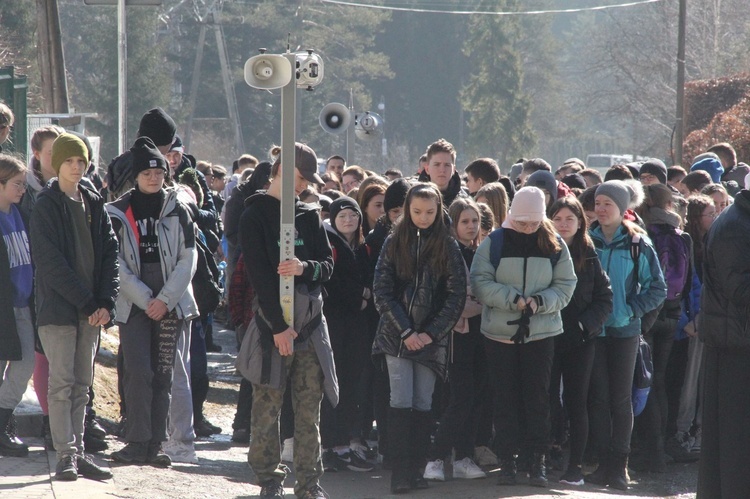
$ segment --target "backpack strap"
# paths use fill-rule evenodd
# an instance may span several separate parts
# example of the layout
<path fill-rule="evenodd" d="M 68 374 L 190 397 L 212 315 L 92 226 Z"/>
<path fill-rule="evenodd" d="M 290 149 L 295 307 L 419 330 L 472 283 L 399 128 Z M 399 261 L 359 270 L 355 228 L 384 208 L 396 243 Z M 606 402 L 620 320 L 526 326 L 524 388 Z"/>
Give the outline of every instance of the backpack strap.
<path fill-rule="evenodd" d="M 500 227 L 489 234 L 490 242 L 490 262 L 492 263 L 494 270 L 498 267 L 501 259 L 503 243 L 504 239 L 504 228 Z"/>
<path fill-rule="evenodd" d="M 562 254 L 562 248 L 561 250 L 557 252 L 550 256 L 550 259 L 553 269 L 559 261 Z M 558 242 L 561 246 L 565 244 L 563 239 L 562 238 L 559 234 L 555 234 Z"/>
<path fill-rule="evenodd" d="M 636 292 L 638 288 L 639 270 L 639 259 L 641 251 L 640 242 L 641 244 L 641 238 L 640 234 L 636 234 L 632 236 L 630 246 L 630 254 L 633 261 L 634 268 L 633 269 L 633 287 Z"/>

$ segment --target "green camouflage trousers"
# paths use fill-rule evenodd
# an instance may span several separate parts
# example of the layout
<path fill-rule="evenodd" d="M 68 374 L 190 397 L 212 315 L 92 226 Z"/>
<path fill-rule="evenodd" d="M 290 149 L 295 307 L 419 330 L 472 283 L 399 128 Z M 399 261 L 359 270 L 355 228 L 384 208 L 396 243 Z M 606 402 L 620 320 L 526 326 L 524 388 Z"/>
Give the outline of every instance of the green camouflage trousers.
<path fill-rule="evenodd" d="M 305 490 L 316 484 L 323 473 L 319 425 L 320 421 L 320 406 L 323 394 L 323 375 L 315 350 L 311 348 L 296 352 L 285 359 L 291 384 L 295 428 L 294 437 L 293 462 L 296 479 L 294 490 L 296 495 L 301 496 Z M 284 396 L 285 387 L 279 390 L 265 385 L 253 384 L 253 404 L 251 414 L 251 441 L 248 454 L 248 462 L 256 477 L 257 483 L 261 484 L 271 479 L 283 482 L 287 474 L 280 465 L 281 461 L 279 418 Z"/>

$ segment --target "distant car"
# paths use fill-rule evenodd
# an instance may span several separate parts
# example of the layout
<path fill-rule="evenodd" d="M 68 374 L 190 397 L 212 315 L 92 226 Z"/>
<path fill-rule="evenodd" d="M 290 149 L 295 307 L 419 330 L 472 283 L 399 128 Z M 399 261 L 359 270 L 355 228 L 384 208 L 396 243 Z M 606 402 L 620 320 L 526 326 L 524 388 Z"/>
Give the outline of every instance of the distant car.
<path fill-rule="evenodd" d="M 587 156 L 586 163 L 587 167 L 590 168 L 595 169 L 603 173 L 607 171 L 612 166 L 616 164 L 626 164 L 633 161 L 633 155 L 623 154 L 591 154 Z"/>

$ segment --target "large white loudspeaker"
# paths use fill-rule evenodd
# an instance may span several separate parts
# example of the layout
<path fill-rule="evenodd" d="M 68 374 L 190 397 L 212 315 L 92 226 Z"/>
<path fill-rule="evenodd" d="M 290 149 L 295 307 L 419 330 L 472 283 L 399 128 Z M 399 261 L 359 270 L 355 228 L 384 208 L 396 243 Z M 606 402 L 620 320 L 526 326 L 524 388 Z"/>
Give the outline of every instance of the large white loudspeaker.
<path fill-rule="evenodd" d="M 383 119 L 377 114 L 368 111 L 363 114 L 358 114 L 355 119 L 355 133 L 357 137 L 362 140 L 372 140 L 378 137 L 382 133 L 383 123 Z"/>
<path fill-rule="evenodd" d="M 262 53 L 247 60 L 244 67 L 244 79 L 249 86 L 260 89 L 277 89 L 285 86 L 292 80 L 292 68 L 290 62 L 282 55 L 266 54 Z"/>
<path fill-rule="evenodd" d="M 334 134 L 340 134 L 345 132 L 349 127 L 351 123 L 351 115 L 349 109 L 344 105 L 340 103 L 330 103 L 324 106 L 319 115 L 319 121 L 320 125 L 327 133 Z"/>

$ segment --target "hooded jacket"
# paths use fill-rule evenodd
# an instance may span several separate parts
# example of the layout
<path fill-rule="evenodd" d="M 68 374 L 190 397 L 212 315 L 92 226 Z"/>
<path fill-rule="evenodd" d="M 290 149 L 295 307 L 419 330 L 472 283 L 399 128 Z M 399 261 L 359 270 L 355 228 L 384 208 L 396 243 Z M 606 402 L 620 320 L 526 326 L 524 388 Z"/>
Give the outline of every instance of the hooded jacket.
<path fill-rule="evenodd" d="M 246 207 L 240 219 L 239 239 L 246 268 L 258 299 L 259 307 L 265 319 L 271 327 L 273 335 L 282 332 L 289 327 L 284 319 L 279 300 L 279 276 L 277 272 L 280 253 L 280 201 L 274 197 L 263 193 L 251 195 L 245 202 Z M 331 277 L 333 270 L 333 262 L 332 251 L 325 231 L 315 206 L 297 201 L 295 207 L 295 256 L 303 262 L 303 275 L 295 277 L 295 284 L 304 283 L 311 289 L 319 287 Z"/>
<path fill-rule="evenodd" d="M 373 356 L 388 355 L 409 359 L 428 367 L 445 379 L 447 372 L 447 366 L 449 335 L 460 317 L 466 300 L 466 283 L 465 264 L 457 243 L 452 239 L 447 274 L 443 276 L 439 275 L 428 265 L 424 264 L 420 253 L 423 237 L 433 237 L 430 233 L 422 237 L 420 230 L 416 229 L 418 233 L 417 243 L 410 251 L 415 270 L 413 280 L 405 282 L 398 278 L 395 263 L 388 253 L 388 248 L 393 242 L 394 235 L 389 235 L 383 246 L 375 271 L 373 293 L 380 318 L 372 350 Z M 410 329 L 418 333 L 427 333 L 433 342 L 418 351 L 410 351 L 403 345 L 402 334 Z"/>
<path fill-rule="evenodd" d="M 198 316 L 198 309 L 193 294 L 191 281 L 197 265 L 197 255 L 195 245 L 195 228 L 186 207 L 177 200 L 177 190 L 167 189 L 157 224 L 157 230 L 161 267 L 164 284 L 158 295 L 154 297 L 150 288 L 141 281 L 141 265 L 137 231 L 130 204 L 133 191 L 129 191 L 116 201 L 108 204 L 107 209 L 112 219 L 112 223 L 120 243 L 119 261 L 121 292 L 117 300 L 117 322 L 127 323 L 133 304 L 143 310 L 147 309 L 149 301 L 153 298 L 163 301 L 169 311 L 176 310 L 179 319 L 189 320 Z"/>
<path fill-rule="evenodd" d="M 298 333 L 322 314 L 322 285 L 331 278 L 334 264 L 330 245 L 316 207 L 296 200 L 295 209 L 295 255 L 303 264 L 303 274 L 295 277 L 294 324 L 288 326 L 283 316 L 279 298 L 280 294 L 278 269 L 280 253 L 280 200 L 265 193 L 256 193 L 245 200 L 245 209 L 240 219 L 239 239 L 245 267 L 256 296 L 253 306 L 255 313 L 244 339 L 237 360 L 237 368 L 251 382 L 267 385 L 282 390 L 287 380 L 287 363 L 274 346 L 273 335 L 284 331 L 293 326 Z M 338 401 L 338 385 L 332 351 L 326 323 L 324 318 L 309 333 L 309 341 L 317 357 L 324 376 L 324 392 L 334 407 Z M 259 320 L 268 325 L 260 328 Z"/>
<path fill-rule="evenodd" d="M 538 311 L 530 318 L 528 342 L 562 334 L 563 326 L 560 311 L 568 304 L 575 290 L 577 279 L 567 246 L 563 242 L 558 262 L 553 266 L 550 257 L 542 253 L 538 246 L 536 234 L 528 235 L 503 227 L 497 230 L 505 231 L 500 261 L 496 269 L 490 259 L 491 238 L 485 238 L 477 250 L 471 268 L 472 290 L 483 305 L 481 332 L 491 340 L 509 342 L 518 330 L 518 326 L 507 323 L 519 319 L 522 315 L 516 304 L 518 297 L 537 296 Z"/>
<path fill-rule="evenodd" d="M 712 225 L 708 233 L 704 253 L 703 284 L 701 299 L 701 312 L 699 318 L 699 337 L 707 346 L 715 348 L 750 348 L 750 261 L 747 250 L 750 245 L 750 191 L 744 189 L 736 196 L 734 204 L 725 209 Z"/>
<path fill-rule="evenodd" d="M 30 223 L 31 245 L 35 255 L 35 276 L 37 327 L 53 325 L 61 326 L 78 325 L 79 314 L 89 316 L 102 307 L 114 318 L 114 309 L 119 290 L 118 261 L 118 243 L 102 197 L 83 183 L 79 183 L 78 188 L 87 205 L 87 214 L 90 218 L 90 226 L 95 258 L 93 263 L 94 289 L 90 290 L 81 282 L 75 271 L 76 254 L 75 231 L 72 218 L 65 200 L 66 194 L 60 190 L 56 177 L 39 193 Z"/>
<path fill-rule="evenodd" d="M 613 310 L 605 324 L 605 335 L 622 338 L 637 336 L 641 331 L 641 317 L 660 306 L 667 296 L 667 289 L 656 253 L 646 234 L 640 237 L 639 268 L 638 276 L 633 277 L 634 263 L 630 253 L 631 237 L 626 227 L 622 224 L 616 231 L 611 242 L 606 242 L 601 227 L 597 225 L 589 231 L 603 268 L 609 277 L 613 294 Z"/>

